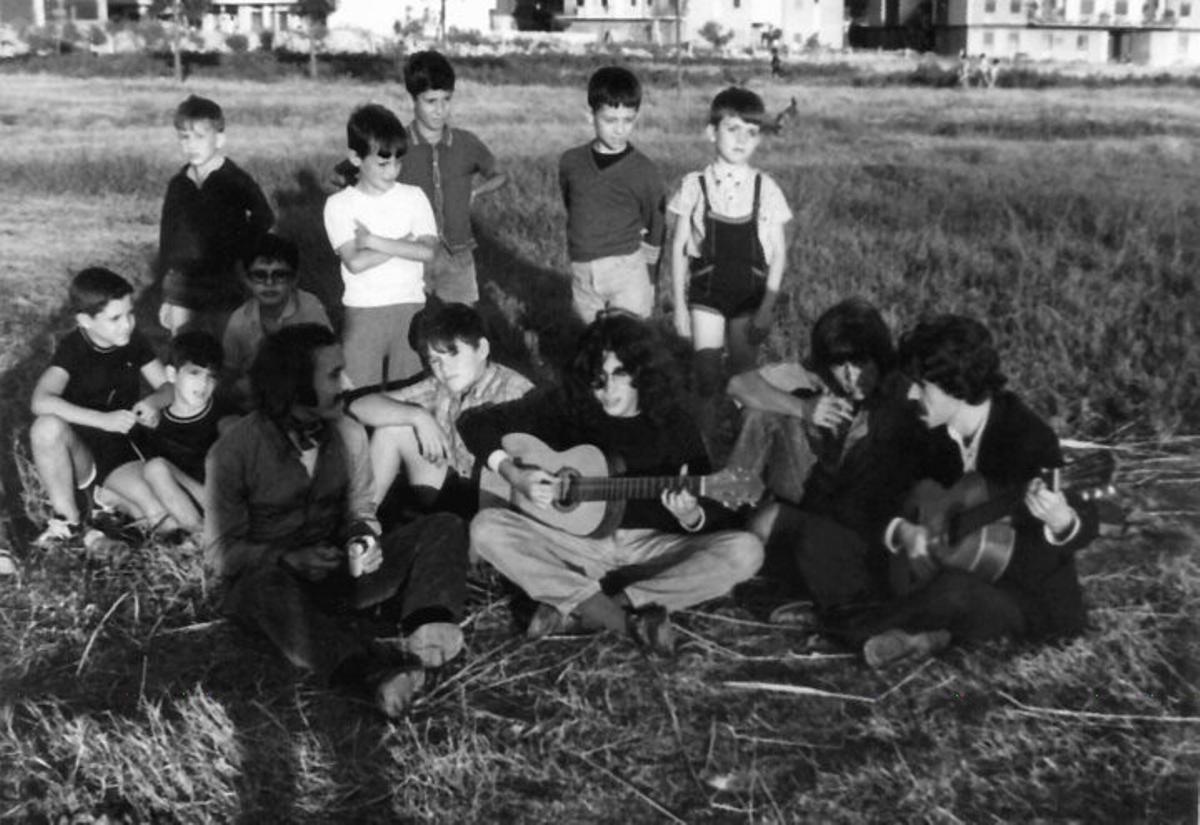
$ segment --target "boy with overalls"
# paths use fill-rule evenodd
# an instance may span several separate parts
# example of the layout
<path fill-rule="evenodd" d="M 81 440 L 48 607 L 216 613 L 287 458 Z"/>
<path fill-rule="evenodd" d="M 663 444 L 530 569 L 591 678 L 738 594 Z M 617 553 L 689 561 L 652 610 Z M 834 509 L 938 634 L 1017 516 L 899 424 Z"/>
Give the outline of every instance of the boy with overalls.
<path fill-rule="evenodd" d="M 755 366 L 755 349 L 769 329 L 785 266 L 784 226 L 793 216 L 777 183 L 749 164 L 759 140 L 765 105 L 757 94 L 743 88 L 728 88 L 712 99 L 707 136 L 716 148 L 717 159 L 701 171 L 688 174 L 666 208 L 675 220 L 671 254 L 675 326 L 680 335 L 693 341 L 700 394 L 710 398 L 721 389 L 723 351 L 727 345 L 730 371 L 736 373 Z"/>

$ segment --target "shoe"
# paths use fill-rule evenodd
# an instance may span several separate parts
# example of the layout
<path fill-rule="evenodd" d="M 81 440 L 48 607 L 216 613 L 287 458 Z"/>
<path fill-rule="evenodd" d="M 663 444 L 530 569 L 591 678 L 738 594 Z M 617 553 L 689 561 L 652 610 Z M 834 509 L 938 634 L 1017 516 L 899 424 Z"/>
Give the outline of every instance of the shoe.
<path fill-rule="evenodd" d="M 565 617 L 554 607 L 545 603 L 538 603 L 526 629 L 526 638 L 530 640 L 536 640 L 559 633 L 566 623 Z"/>
<path fill-rule="evenodd" d="M 944 630 L 916 633 L 911 634 L 899 629 L 892 629 L 872 637 L 864 644 L 863 654 L 867 664 L 873 668 L 882 668 L 904 660 L 919 661 L 947 647 L 952 639 L 950 633 Z"/>
<path fill-rule="evenodd" d="M 426 682 L 424 668 L 415 663 L 383 668 L 367 676 L 366 681 L 367 686 L 372 692 L 376 706 L 388 718 L 399 718 L 409 707 Z"/>
<path fill-rule="evenodd" d="M 49 518 L 44 529 L 34 540 L 34 545 L 42 550 L 80 542 L 83 536 L 83 525 L 78 522 L 72 522 L 65 518 L 56 514 Z"/>
<path fill-rule="evenodd" d="M 462 652 L 464 645 L 463 631 L 457 624 L 450 622 L 429 622 L 418 627 L 404 639 L 404 650 L 417 657 L 424 667 L 431 668 L 439 667 L 452 660 Z"/>
<path fill-rule="evenodd" d="M 628 623 L 629 634 L 638 645 L 649 653 L 671 658 L 675 652 L 675 634 L 666 609 L 657 605 L 652 605 L 629 615 Z"/>

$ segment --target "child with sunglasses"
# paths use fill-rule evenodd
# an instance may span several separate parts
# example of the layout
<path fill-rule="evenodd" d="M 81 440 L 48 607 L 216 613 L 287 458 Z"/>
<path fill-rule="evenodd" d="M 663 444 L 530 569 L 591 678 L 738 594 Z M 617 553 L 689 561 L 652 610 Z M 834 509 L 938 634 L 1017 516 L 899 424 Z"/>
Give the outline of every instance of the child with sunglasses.
<path fill-rule="evenodd" d="M 379 104 L 368 104 L 355 109 L 346 125 L 350 160 L 359 171 L 357 183 L 329 197 L 324 207 L 324 224 L 331 244 L 341 261 L 345 306 L 343 340 L 347 376 L 360 388 L 410 376 L 422 370 L 420 358 L 410 345 L 408 332 L 414 316 L 425 304 L 424 267 L 433 260 L 439 232 L 431 204 L 421 188 L 396 182 L 402 157 L 408 148 L 408 134 L 394 113 Z"/>
<path fill-rule="evenodd" d="M 319 299 L 311 293 L 297 287 L 299 250 L 293 242 L 274 234 L 265 234 L 245 261 L 244 284 L 252 296 L 233 312 L 225 328 L 223 337 L 224 363 L 237 403 L 243 407 L 249 398 L 248 372 L 264 338 L 284 327 L 304 323 L 315 323 L 328 328 L 332 328 L 327 312 Z"/>

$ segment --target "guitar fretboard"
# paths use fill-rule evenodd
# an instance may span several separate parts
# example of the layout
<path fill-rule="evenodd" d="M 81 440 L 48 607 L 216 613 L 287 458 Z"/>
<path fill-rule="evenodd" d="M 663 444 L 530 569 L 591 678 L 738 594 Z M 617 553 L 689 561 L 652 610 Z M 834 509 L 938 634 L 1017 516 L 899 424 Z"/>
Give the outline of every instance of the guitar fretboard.
<path fill-rule="evenodd" d="M 655 499 L 666 489 L 685 489 L 697 497 L 703 496 L 705 476 L 648 476 L 646 477 L 577 477 L 568 479 L 562 496 L 568 500 L 585 501 L 644 499 Z"/>

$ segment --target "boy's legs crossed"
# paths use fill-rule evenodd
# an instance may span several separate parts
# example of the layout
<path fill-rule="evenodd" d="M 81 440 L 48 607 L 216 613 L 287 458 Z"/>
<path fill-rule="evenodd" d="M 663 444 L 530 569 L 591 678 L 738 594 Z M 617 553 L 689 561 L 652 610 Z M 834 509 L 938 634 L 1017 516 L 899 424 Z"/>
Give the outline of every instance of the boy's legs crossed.
<path fill-rule="evenodd" d="M 69 522 L 79 523 L 81 516 L 76 499 L 76 489 L 86 487 L 96 474 L 96 463 L 88 446 L 69 423 L 55 415 L 36 417 L 30 428 L 30 443 L 34 463 L 53 510 Z"/>
<path fill-rule="evenodd" d="M 681 534 L 640 529 L 618 531 L 616 535 L 622 558 L 621 578 L 631 582 L 622 589 L 634 609 L 655 603 L 671 610 L 683 609 L 727 594 L 733 586 L 752 577 L 763 563 L 763 545 L 757 537 L 747 531 L 729 530 L 696 534 Z"/>
<path fill-rule="evenodd" d="M 129 513 L 133 518 L 147 521 L 151 527 L 159 529 L 171 529 L 178 526 L 143 476 L 144 463 L 140 458 L 122 464 L 109 472 L 101 481 L 101 486 L 115 493 L 129 509 Z"/>

